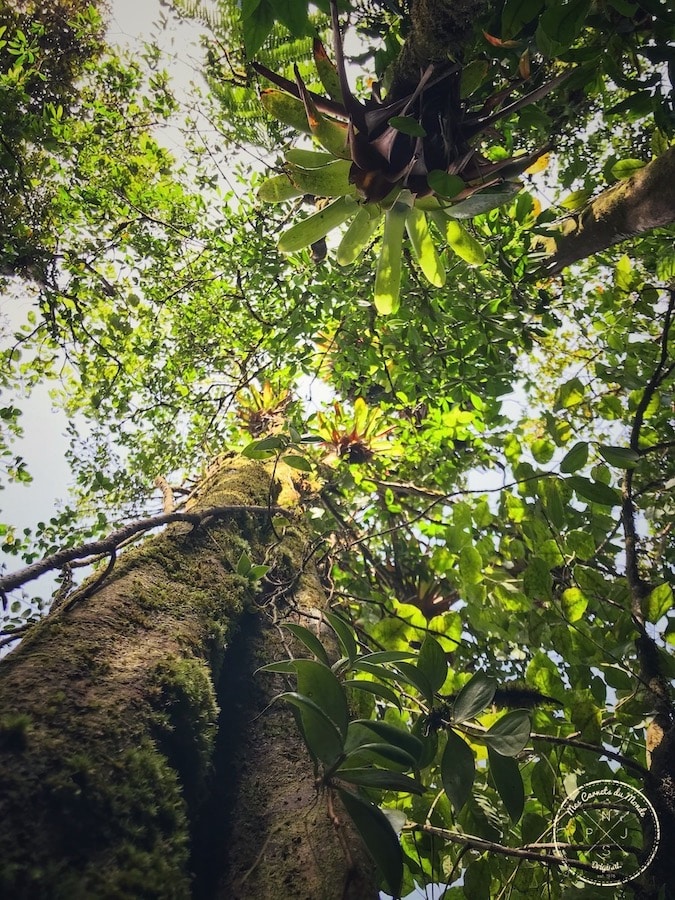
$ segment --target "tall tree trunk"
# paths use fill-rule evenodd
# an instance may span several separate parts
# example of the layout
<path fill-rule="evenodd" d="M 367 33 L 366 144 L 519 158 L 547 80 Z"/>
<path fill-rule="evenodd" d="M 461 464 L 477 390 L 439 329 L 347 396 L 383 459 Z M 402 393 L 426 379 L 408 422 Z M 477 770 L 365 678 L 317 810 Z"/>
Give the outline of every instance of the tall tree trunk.
<path fill-rule="evenodd" d="M 558 274 L 566 267 L 626 239 L 672 223 L 675 219 L 675 148 L 671 148 L 631 176 L 603 192 L 579 212 L 566 218 L 559 233 L 544 239 L 552 255 L 542 266 L 548 275 Z"/>
<path fill-rule="evenodd" d="M 269 514 L 242 512 L 195 527 L 181 522 L 123 555 L 101 587 L 87 598 L 53 611 L 0 666 L 0 895 L 15 898 L 299 898 L 377 897 L 371 866 L 353 835 L 337 835 L 314 788 L 311 765 L 291 715 L 268 705 L 278 686 L 253 672 L 283 650 L 282 639 L 267 613 L 321 607 L 325 601 L 317 575 L 303 563 L 308 538 L 297 515 L 280 541 L 271 530 Z M 298 506 L 290 480 L 283 491 L 262 463 L 223 458 L 204 479 L 192 503 L 193 510 L 225 505 L 264 506 L 271 502 Z M 258 606 L 255 590 L 235 569 L 243 550 L 253 562 L 273 564 L 279 590 Z"/>

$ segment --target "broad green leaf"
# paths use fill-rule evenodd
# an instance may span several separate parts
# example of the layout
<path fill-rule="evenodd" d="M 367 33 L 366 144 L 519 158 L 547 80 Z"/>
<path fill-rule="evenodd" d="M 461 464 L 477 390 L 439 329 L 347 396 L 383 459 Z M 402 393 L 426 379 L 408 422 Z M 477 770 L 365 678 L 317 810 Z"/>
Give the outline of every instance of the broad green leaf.
<path fill-rule="evenodd" d="M 296 692 L 284 692 L 273 699 L 282 700 L 294 706 L 298 712 L 298 723 L 310 753 L 318 760 L 329 766 L 335 763 L 342 753 L 343 749 L 343 739 L 336 726 L 317 704 L 309 698 Z"/>
<path fill-rule="evenodd" d="M 354 263 L 365 250 L 373 237 L 383 217 L 382 211 L 378 208 L 375 212 L 371 209 L 369 205 L 360 209 L 354 218 L 349 224 L 339 244 L 336 257 L 339 265 L 346 266 Z"/>
<path fill-rule="evenodd" d="M 576 587 L 572 587 L 565 590 L 562 595 L 561 600 L 562 609 L 566 619 L 570 622 L 574 622 L 578 621 L 583 617 L 588 605 L 588 600 L 580 589 Z"/>
<path fill-rule="evenodd" d="M 344 790 L 338 789 L 337 792 L 347 812 L 350 816 L 383 878 L 386 889 L 394 897 L 400 897 L 403 875 L 403 856 L 398 837 L 386 817 L 377 806 Z"/>
<path fill-rule="evenodd" d="M 343 781 L 361 786 L 373 788 L 380 790 L 390 790 L 421 795 L 426 791 L 421 783 L 410 777 L 403 774 L 384 769 L 379 769 L 371 767 L 357 768 L 351 768 L 340 767 L 335 773 L 336 777 Z"/>
<path fill-rule="evenodd" d="M 646 161 L 631 158 L 627 158 L 619 161 L 614 164 L 611 169 L 611 172 L 614 177 L 618 179 L 624 179 L 630 177 L 646 165 Z"/>
<path fill-rule="evenodd" d="M 560 206 L 569 211 L 575 212 L 583 208 L 586 204 L 592 195 L 592 189 L 580 189 L 570 193 L 560 202 Z"/>
<path fill-rule="evenodd" d="M 355 194 L 355 189 L 349 180 L 351 164 L 346 160 L 338 159 L 321 166 L 308 168 L 288 163 L 284 168 L 286 176 L 293 185 L 304 193 L 324 197 L 346 198 Z M 355 215 L 359 207 L 355 203 L 350 207 Z"/>
<path fill-rule="evenodd" d="M 528 743 L 531 729 L 530 717 L 527 711 L 518 709 L 508 712 L 493 724 L 486 734 L 482 735 L 482 739 L 493 751 L 504 756 L 514 756 L 521 752 Z"/>
<path fill-rule="evenodd" d="M 502 11 L 501 26 L 502 24 L 501 37 L 506 40 L 517 36 L 523 26 L 533 20 L 540 11 L 544 4 L 544 0 L 506 0 Z"/>
<path fill-rule="evenodd" d="M 298 167 L 308 169 L 314 169 L 323 167 L 330 163 L 335 162 L 335 157 L 331 154 L 325 151 L 321 151 L 298 148 L 292 148 L 285 153 L 286 161 Z"/>
<path fill-rule="evenodd" d="M 462 581 L 468 584 L 473 585 L 481 583 L 483 579 L 483 561 L 480 552 L 473 546 L 469 544 L 463 547 L 460 553 L 459 564 L 459 573 Z"/>
<path fill-rule="evenodd" d="M 442 687 L 446 679 L 448 666 L 446 658 L 445 652 L 439 642 L 430 635 L 427 635 L 422 644 L 417 662 L 417 666 L 424 674 L 428 680 L 434 693 Z"/>
<path fill-rule="evenodd" d="M 543 559 L 537 556 L 531 557 L 523 574 L 523 590 L 526 596 L 534 600 L 540 601 L 550 599 L 552 594 L 552 578 L 549 564 Z"/>
<path fill-rule="evenodd" d="M 350 722 L 350 732 L 357 726 L 375 734 L 378 738 L 402 749 L 415 759 L 419 760 L 423 751 L 422 742 L 414 735 L 409 732 L 383 721 L 360 719 Z"/>
<path fill-rule="evenodd" d="M 349 718 L 348 706 L 344 688 L 329 667 L 318 661 L 306 659 L 296 659 L 294 663 L 298 678 L 298 692 L 313 701 L 331 720 L 337 727 L 342 735 L 346 735 Z"/>
<path fill-rule="evenodd" d="M 475 761 L 473 751 L 462 737 L 451 729 L 447 729 L 447 744 L 444 750 L 441 762 L 441 778 L 444 790 L 456 814 L 460 812 L 471 794 L 475 773 Z"/>
<path fill-rule="evenodd" d="M 302 196 L 304 192 L 293 184 L 286 175 L 280 174 L 272 177 L 263 182 L 258 191 L 258 197 L 262 202 L 273 203 L 279 203 Z"/>
<path fill-rule="evenodd" d="M 313 45 L 313 55 L 318 74 L 322 84 L 327 94 L 330 98 L 339 102 L 343 102 L 342 93 L 336 66 L 329 57 L 323 44 L 316 36 Z"/>
<path fill-rule="evenodd" d="M 446 199 L 451 199 L 465 189 L 466 185 L 463 179 L 458 176 L 449 174 L 441 170 L 432 170 L 427 176 L 427 181 L 431 189 L 437 194 Z M 442 224 L 442 234 L 445 235 L 445 218 L 437 220 Z"/>
<path fill-rule="evenodd" d="M 654 588 L 650 593 L 646 601 L 646 608 L 644 612 L 647 621 L 655 624 L 673 608 L 673 592 L 672 588 L 669 584 L 665 583 Z"/>
<path fill-rule="evenodd" d="M 398 312 L 400 297 L 402 246 L 406 220 L 413 203 L 413 195 L 408 191 L 402 191 L 399 197 L 385 213 L 385 223 L 376 272 L 374 301 L 377 312 L 381 315 L 388 315 Z"/>
<path fill-rule="evenodd" d="M 303 626 L 292 623 L 283 623 L 282 626 L 293 634 L 297 639 L 301 641 L 319 661 L 328 667 L 329 663 L 328 655 L 323 645 L 316 635 Z"/>
<path fill-rule="evenodd" d="M 630 469 L 635 467 L 641 458 L 639 453 L 628 448 L 617 446 L 600 445 L 598 449 L 603 458 L 611 465 L 617 468 L 626 469 Z"/>
<path fill-rule="evenodd" d="M 393 767 L 406 770 L 417 768 L 417 761 L 408 752 L 395 745 L 381 742 L 369 742 L 356 745 L 353 749 L 346 750 L 344 759 L 339 765 L 351 768 L 356 768 L 368 765 L 377 765 L 389 768 Z"/>
<path fill-rule="evenodd" d="M 468 721 L 482 712 L 492 703 L 497 685 L 496 679 L 478 671 L 461 690 L 453 703 L 452 721 L 459 723 Z"/>
<path fill-rule="evenodd" d="M 310 461 L 305 457 L 294 454 L 287 454 L 282 457 L 283 462 L 284 462 L 291 467 L 299 471 L 308 472 L 313 472 L 313 467 Z"/>
<path fill-rule="evenodd" d="M 412 117 L 408 116 L 394 116 L 388 120 L 389 126 L 404 134 L 416 137 L 426 137 L 426 132 L 419 121 Z"/>
<path fill-rule="evenodd" d="M 344 682 L 345 687 L 363 691 L 374 695 L 381 698 L 394 705 L 400 710 L 401 708 L 401 701 L 395 691 L 385 685 L 378 683 L 361 679 L 351 679 Z"/>
<path fill-rule="evenodd" d="M 244 550 L 241 554 L 237 563 L 236 574 L 243 577 L 247 577 L 252 567 L 252 564 L 250 559 Z"/>
<path fill-rule="evenodd" d="M 323 616 L 336 634 L 339 642 L 346 656 L 352 661 L 358 656 L 358 647 L 354 633 L 351 627 L 339 616 L 332 612 L 324 611 Z"/>
<path fill-rule="evenodd" d="M 276 19 L 284 24 L 291 34 L 296 37 L 301 37 L 307 33 L 308 27 L 308 8 L 307 4 L 293 0 L 274 0 L 273 8 Z"/>
<path fill-rule="evenodd" d="M 572 476 L 566 480 L 581 499 L 610 507 L 621 505 L 621 499 L 619 494 L 616 490 L 601 482 L 593 481 L 587 478 L 579 476 Z"/>
<path fill-rule="evenodd" d="M 414 665 L 401 661 L 395 664 L 400 674 L 401 678 L 414 687 L 424 696 L 428 703 L 433 704 L 434 692 L 430 683 L 424 672 L 419 669 Z"/>
<path fill-rule="evenodd" d="M 426 213 L 414 207 L 409 212 L 406 222 L 406 227 L 411 243 L 414 255 L 423 273 L 429 282 L 436 287 L 441 287 L 445 284 L 446 276 L 445 267 L 435 245 L 428 226 Z"/>
<path fill-rule="evenodd" d="M 563 458 L 560 464 L 560 472 L 566 474 L 570 474 L 577 471 L 585 466 L 588 459 L 588 443 L 584 441 L 579 441 L 569 450 Z"/>
<path fill-rule="evenodd" d="M 241 452 L 242 456 L 252 459 L 264 459 L 268 458 L 274 454 L 276 450 L 280 449 L 284 446 L 284 442 L 280 436 L 270 436 L 259 440 L 254 441 L 247 445 Z"/>
<path fill-rule="evenodd" d="M 249 8 L 248 15 L 242 14 L 243 38 L 247 56 L 252 59 L 262 46 L 272 30 L 275 18 L 275 14 L 270 0 L 260 0 L 260 2 L 246 4 Z"/>
<path fill-rule="evenodd" d="M 496 752 L 492 747 L 488 745 L 489 771 L 498 792 L 511 819 L 514 823 L 519 821 L 523 813 L 525 800 L 523 780 L 518 763 L 512 758 Z"/>
<path fill-rule="evenodd" d="M 301 100 L 283 91 L 275 89 L 262 89 L 260 96 L 261 104 L 271 116 L 284 124 L 291 126 L 295 130 L 303 133 L 312 134 L 307 118 L 305 107 Z"/>
<path fill-rule="evenodd" d="M 472 234 L 470 234 L 464 226 L 454 219 L 448 219 L 445 230 L 445 237 L 450 248 L 462 259 L 470 265 L 481 265 L 485 260 L 485 253 L 481 245 Z"/>
<path fill-rule="evenodd" d="M 460 96 L 464 99 L 472 95 L 482 85 L 486 78 L 489 70 L 489 64 L 487 60 L 479 59 L 475 59 L 470 61 L 462 67 L 460 91 Z M 440 190 L 430 181 L 428 176 L 427 180 L 431 188 L 435 191 L 445 197 L 454 196 L 454 193 L 449 195 Z M 441 170 L 434 170 L 435 173 Z M 447 173 L 441 172 L 444 176 Z M 453 178 L 457 176 L 447 176 Z"/>
<path fill-rule="evenodd" d="M 327 206 L 305 219 L 298 222 L 283 233 L 278 243 L 279 250 L 283 253 L 291 253 L 304 248 L 316 242 L 345 221 L 355 215 L 358 209 L 357 205 L 351 197 L 342 196 L 334 200 Z"/>
<path fill-rule="evenodd" d="M 394 662 L 413 659 L 416 655 L 414 652 L 396 650 L 386 651 L 375 651 L 361 657 L 361 661 L 375 664 Z"/>
<path fill-rule="evenodd" d="M 583 29 L 584 23 L 591 6 L 591 0 L 562 0 L 547 8 L 540 18 L 535 37 L 538 46 L 542 53 L 550 58 L 557 56 L 572 45 Z"/>
<path fill-rule="evenodd" d="M 466 199 L 451 205 L 450 212 L 454 219 L 468 219 L 487 212 L 504 205 L 512 200 L 515 195 L 521 190 L 521 184 L 509 181 L 505 181 L 504 183 L 475 193 Z"/>

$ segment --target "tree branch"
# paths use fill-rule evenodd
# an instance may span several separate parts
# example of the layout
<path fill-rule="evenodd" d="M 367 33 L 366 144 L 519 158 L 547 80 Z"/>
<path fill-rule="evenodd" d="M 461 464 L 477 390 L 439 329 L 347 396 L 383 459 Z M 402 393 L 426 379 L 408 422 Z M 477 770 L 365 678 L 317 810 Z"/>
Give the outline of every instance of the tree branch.
<path fill-rule="evenodd" d="M 136 535 L 175 522 L 185 522 L 196 527 L 201 526 L 211 519 L 216 519 L 242 512 L 267 515 L 278 514 L 289 515 L 289 509 L 275 506 L 254 506 L 227 505 L 218 507 L 206 508 L 196 512 L 174 512 L 131 522 L 111 534 L 106 538 L 59 551 L 13 573 L 0 577 L 0 597 L 4 597 L 7 592 L 39 577 L 49 571 L 61 568 L 74 560 L 103 555 L 114 554 L 122 543 Z"/>
<path fill-rule="evenodd" d="M 571 264 L 592 255 L 626 239 L 675 222 L 675 148 L 671 148 L 632 175 L 603 192 L 578 213 L 566 218 L 559 233 L 548 236 L 544 242 L 551 245 L 551 255 L 542 268 L 547 275 L 555 275 Z"/>

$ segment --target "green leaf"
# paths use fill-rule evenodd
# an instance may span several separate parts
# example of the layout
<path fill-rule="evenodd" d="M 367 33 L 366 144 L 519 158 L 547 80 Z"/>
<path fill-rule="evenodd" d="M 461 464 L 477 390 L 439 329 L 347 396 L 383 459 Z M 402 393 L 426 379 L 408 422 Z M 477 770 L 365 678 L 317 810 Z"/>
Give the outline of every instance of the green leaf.
<path fill-rule="evenodd" d="M 401 748 L 416 760 L 421 758 L 423 751 L 423 744 L 416 736 L 407 731 L 397 727 L 389 723 L 378 720 L 357 719 L 350 722 L 350 731 L 357 726 L 373 733 L 379 738 Z M 348 739 L 347 746 L 352 749 Z"/>
<path fill-rule="evenodd" d="M 341 196 L 316 213 L 296 223 L 283 233 L 277 245 L 281 253 L 291 253 L 304 248 L 318 241 L 331 231 L 356 214 L 359 208 L 351 197 Z"/>
<path fill-rule="evenodd" d="M 285 174 L 281 174 L 272 177 L 263 182 L 258 191 L 257 197 L 263 202 L 274 203 L 279 203 L 302 196 L 303 191 L 296 187 Z"/>
<path fill-rule="evenodd" d="M 317 636 L 308 629 L 303 626 L 292 623 L 283 623 L 282 626 L 289 631 L 309 649 L 312 654 L 321 662 L 328 667 L 329 659 L 325 649 Z"/>
<path fill-rule="evenodd" d="M 526 596 L 534 600 L 540 601 L 550 599 L 552 595 L 552 587 L 553 583 L 549 564 L 543 559 L 537 556 L 531 557 L 523 574 L 523 590 Z"/>
<path fill-rule="evenodd" d="M 429 704 L 433 704 L 434 692 L 428 679 L 424 673 L 414 665 L 402 661 L 396 663 L 396 667 L 399 671 L 402 678 L 409 684 L 416 688 L 423 696 Z"/>
<path fill-rule="evenodd" d="M 631 469 L 635 467 L 641 458 L 639 453 L 629 448 L 615 446 L 601 445 L 598 448 L 600 454 L 609 464 L 617 468 L 626 469 Z"/>
<path fill-rule="evenodd" d="M 405 769 L 413 769 L 417 767 L 416 760 L 406 751 L 395 745 L 369 741 L 365 743 L 359 744 L 346 751 L 344 759 L 339 765 L 351 768 L 357 768 L 366 765 L 378 765 L 387 768 L 395 767 Z"/>
<path fill-rule="evenodd" d="M 337 727 L 342 735 L 346 735 L 349 718 L 348 706 L 344 688 L 329 667 L 318 661 L 306 659 L 296 659 L 294 663 L 298 678 L 298 690 L 301 694 L 310 699 L 326 714 Z"/>
<path fill-rule="evenodd" d="M 486 78 L 489 70 L 489 64 L 487 60 L 475 59 L 463 66 L 461 74 L 460 97 L 464 99 L 472 95 L 482 85 Z M 439 190 L 430 182 L 428 176 L 427 181 L 432 189 L 443 196 L 454 196 L 454 194 L 448 195 Z M 441 170 L 434 170 L 435 173 Z M 444 176 L 447 173 L 441 172 Z"/>
<path fill-rule="evenodd" d="M 646 603 L 646 608 L 644 612 L 646 619 L 651 623 L 655 624 L 673 608 L 673 592 L 672 588 L 669 584 L 665 583 L 654 588 L 650 593 Z"/>
<path fill-rule="evenodd" d="M 373 788 L 380 790 L 389 790 L 422 795 L 425 791 L 424 785 L 412 778 L 397 772 L 369 767 L 352 769 L 341 767 L 334 773 L 336 777 L 343 781 L 361 786 Z"/>
<path fill-rule="evenodd" d="M 390 688 L 385 685 L 361 679 L 351 679 L 344 682 L 346 688 L 361 690 L 379 697 L 393 704 L 400 710 L 401 708 L 401 701 L 397 694 Z"/>
<path fill-rule="evenodd" d="M 471 794 L 475 773 L 475 761 L 473 752 L 465 740 L 452 729 L 447 729 L 447 744 L 444 750 L 441 762 L 441 778 L 444 790 L 456 814 L 460 812 Z"/>
<path fill-rule="evenodd" d="M 335 763 L 342 753 L 343 749 L 343 740 L 336 726 L 317 704 L 309 698 L 296 692 L 286 692 L 276 696 L 274 700 L 282 700 L 294 706 L 298 712 L 298 722 L 306 744 L 313 757 L 329 766 Z"/>
<path fill-rule="evenodd" d="M 518 709 L 508 712 L 493 724 L 486 734 L 482 735 L 482 740 L 497 753 L 506 756 L 514 756 L 521 752 L 528 743 L 531 729 L 530 717 L 527 711 Z"/>
<path fill-rule="evenodd" d="M 540 18 L 535 37 L 537 45 L 543 54 L 551 58 L 557 56 L 572 45 L 583 29 L 586 17 L 591 7 L 591 0 L 560 0 L 553 5 L 548 7 Z"/>
<path fill-rule="evenodd" d="M 236 574 L 237 574 L 243 577 L 247 577 L 252 567 L 251 561 L 245 551 L 243 551 L 240 556 L 238 562 L 237 561 Z"/>
<path fill-rule="evenodd" d="M 442 687 L 446 679 L 448 666 L 445 652 L 439 642 L 430 635 L 427 635 L 422 644 L 417 662 L 417 666 L 424 674 L 428 680 L 434 693 Z"/>
<path fill-rule="evenodd" d="M 469 544 L 463 547 L 460 552 L 459 565 L 459 573 L 461 578 L 464 583 L 471 585 L 480 584 L 483 580 L 483 560 L 479 551 L 473 546 Z"/>
<path fill-rule="evenodd" d="M 578 621 L 582 618 L 587 608 L 588 600 L 580 589 L 576 587 L 572 587 L 565 590 L 562 595 L 561 600 L 562 609 L 566 619 L 571 623 Z"/>
<path fill-rule="evenodd" d="M 621 498 L 618 492 L 614 489 L 605 484 L 598 482 L 579 476 L 572 476 L 566 481 L 579 497 L 585 500 L 610 507 L 619 506 L 621 503 Z"/>
<path fill-rule="evenodd" d="M 452 720 L 458 723 L 467 721 L 478 715 L 492 703 L 497 685 L 496 679 L 478 671 L 463 687 L 456 698 L 453 705 Z"/>
<path fill-rule="evenodd" d="M 618 179 L 624 179 L 630 177 L 646 165 L 646 161 L 630 158 L 626 158 L 615 163 L 611 168 L 611 172 L 614 177 Z"/>
<path fill-rule="evenodd" d="M 481 265 L 485 260 L 485 253 L 480 243 L 460 223 L 454 219 L 448 219 L 445 230 L 445 237 L 450 248 L 462 259 L 470 265 Z"/>
<path fill-rule="evenodd" d="M 274 24 L 275 18 L 274 10 L 269 0 L 250 0 L 242 5 L 243 40 L 247 56 L 251 59 L 258 52 L 271 32 Z"/>
<path fill-rule="evenodd" d="M 578 189 L 580 190 L 573 191 L 562 200 L 559 205 L 565 209 L 573 212 L 581 209 L 586 205 L 592 194 L 592 189 Z"/>
<path fill-rule="evenodd" d="M 523 26 L 531 21 L 537 16 L 544 4 L 544 0 L 506 0 L 502 12 L 501 26 L 502 24 L 501 34 L 502 40 L 507 40 L 517 36 Z"/>
<path fill-rule="evenodd" d="M 388 125 L 398 131 L 405 134 L 416 137 L 426 137 L 426 132 L 419 121 L 412 117 L 408 116 L 394 116 L 388 120 Z"/>
<path fill-rule="evenodd" d="M 287 454 L 282 457 L 282 461 L 294 469 L 305 472 L 313 472 L 313 466 L 309 460 L 302 456 L 291 454 Z"/>
<path fill-rule="evenodd" d="M 462 178 L 458 176 L 449 174 L 441 170 L 433 170 L 427 174 L 427 182 L 430 188 L 438 195 L 446 199 L 451 199 L 465 189 L 466 184 Z M 442 234 L 445 235 L 445 223 L 444 219 L 439 219 L 442 224 Z"/>
<path fill-rule="evenodd" d="M 336 634 L 339 642 L 345 654 L 351 662 L 358 656 L 358 647 L 354 632 L 350 626 L 338 615 L 328 611 L 324 611 L 323 616 Z"/>
<path fill-rule="evenodd" d="M 489 771 L 498 792 L 511 819 L 515 823 L 519 821 L 523 813 L 525 798 L 523 780 L 518 764 L 513 758 L 505 756 L 494 751 L 492 747 L 488 746 Z"/>
<path fill-rule="evenodd" d="M 417 654 L 410 651 L 404 651 L 395 650 L 391 651 L 375 651 L 361 657 L 361 661 L 375 664 L 394 662 L 413 659 Z"/>
<path fill-rule="evenodd" d="M 583 441 L 579 441 L 569 450 L 563 458 L 560 464 L 560 473 L 569 474 L 577 471 L 585 466 L 588 458 L 588 454 L 589 446 L 587 442 Z"/>
<path fill-rule="evenodd" d="M 277 436 L 269 436 L 259 440 L 254 441 L 249 444 L 241 451 L 241 455 L 247 458 L 254 459 L 266 459 L 273 455 L 275 451 L 283 447 L 284 443 L 281 437 Z"/>
<path fill-rule="evenodd" d="M 403 876 L 403 855 L 398 838 L 387 818 L 378 807 L 346 791 L 338 789 L 337 792 L 347 812 L 350 816 L 383 878 L 386 889 L 394 897 L 400 897 Z"/>
<path fill-rule="evenodd" d="M 284 24 L 291 34 L 296 37 L 301 37 L 308 33 L 308 17 L 309 13 L 308 6 L 305 2 L 298 2 L 298 0 L 274 0 L 274 13 L 277 19 Z"/>

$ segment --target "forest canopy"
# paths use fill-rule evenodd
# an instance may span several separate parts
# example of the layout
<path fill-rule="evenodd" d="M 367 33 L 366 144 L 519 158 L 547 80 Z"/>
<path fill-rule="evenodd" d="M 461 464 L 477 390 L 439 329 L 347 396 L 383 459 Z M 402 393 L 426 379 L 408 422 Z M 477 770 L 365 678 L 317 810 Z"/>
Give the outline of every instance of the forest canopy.
<path fill-rule="evenodd" d="M 668 848 L 675 839 L 673 663 L 675 295 L 674 13 L 662 0 L 410 0 L 175 2 L 163 16 L 202 22 L 204 58 L 190 109 L 174 95 L 157 46 L 134 59 L 105 45 L 105 9 L 63 0 L 53 8 L 16 0 L 0 8 L 0 268 L 3 308 L 22 294 L 33 299 L 27 321 L 2 333 L 0 440 L 2 481 L 31 483 L 30 466 L 12 449 L 32 387 L 47 383 L 67 419 L 73 488 L 66 503 L 26 530 L 2 523 L 2 647 L 10 647 L 51 619 L 35 575 L 59 571 L 55 609 L 84 589 L 83 605 L 114 573 L 118 550 L 149 532 L 154 515 L 181 515 L 200 480 L 224 454 L 291 472 L 310 536 L 300 566 L 316 567 L 326 598 L 322 629 L 295 620 L 282 601 L 283 571 L 273 549 L 293 522 L 269 495 L 274 540 L 258 558 L 244 542 L 233 565 L 260 617 L 286 617 L 294 648 L 254 677 L 287 679 L 279 704 L 296 718 L 320 787 L 341 801 L 377 866 L 380 887 L 399 897 L 421 884 L 448 884 L 444 897 L 591 896 L 603 877 L 589 848 L 561 851 L 552 827 L 563 800 L 584 784 L 607 779 L 646 793 L 661 841 L 639 827 L 615 858 L 628 897 L 671 897 L 675 876 Z M 184 148 L 178 159 L 161 139 L 167 127 L 180 128 Z M 95 574 L 80 588 L 80 564 Z"/>

